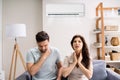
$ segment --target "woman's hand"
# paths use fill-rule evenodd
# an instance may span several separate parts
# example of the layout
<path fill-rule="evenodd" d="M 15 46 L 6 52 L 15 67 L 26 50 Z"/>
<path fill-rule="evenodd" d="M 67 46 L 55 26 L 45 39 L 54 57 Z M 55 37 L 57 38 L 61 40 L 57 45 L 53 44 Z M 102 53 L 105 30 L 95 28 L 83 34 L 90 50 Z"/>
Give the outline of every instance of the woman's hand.
<path fill-rule="evenodd" d="M 78 61 L 76 55 L 76 53 L 73 53 L 74 61 L 76 64 Z"/>
<path fill-rule="evenodd" d="M 82 59 L 83 59 L 82 54 L 81 52 L 80 55 L 77 61 L 78 64 L 81 63 Z"/>

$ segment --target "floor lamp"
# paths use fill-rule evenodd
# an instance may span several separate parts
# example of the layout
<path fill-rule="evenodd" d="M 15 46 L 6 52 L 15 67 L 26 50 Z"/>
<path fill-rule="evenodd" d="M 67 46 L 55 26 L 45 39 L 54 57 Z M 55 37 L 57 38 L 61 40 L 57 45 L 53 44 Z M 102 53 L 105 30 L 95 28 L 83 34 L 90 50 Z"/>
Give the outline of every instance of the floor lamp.
<path fill-rule="evenodd" d="M 26 37 L 26 28 L 25 24 L 10 24 L 6 26 L 6 33 L 8 37 L 16 39 L 15 40 L 15 42 L 13 51 L 11 63 L 9 76 L 9 80 L 15 80 L 16 70 L 17 60 L 19 55 L 21 62 L 22 60 L 22 64 L 25 70 L 26 70 L 26 67 L 25 62 L 19 49 L 18 43 L 17 42 L 17 38 L 20 37 Z M 11 79 L 12 78 L 14 79 Z"/>

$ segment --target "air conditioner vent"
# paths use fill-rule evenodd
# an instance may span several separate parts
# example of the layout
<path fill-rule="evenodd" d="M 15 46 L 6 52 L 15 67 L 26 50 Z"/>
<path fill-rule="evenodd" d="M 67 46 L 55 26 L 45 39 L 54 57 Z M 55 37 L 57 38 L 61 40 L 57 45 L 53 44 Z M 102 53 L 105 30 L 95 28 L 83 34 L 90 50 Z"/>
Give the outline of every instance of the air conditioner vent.
<path fill-rule="evenodd" d="M 47 4 L 46 7 L 46 16 L 53 15 L 57 16 L 58 15 L 75 15 L 84 16 L 85 14 L 85 8 L 84 4 L 80 3 L 68 3 L 70 4 L 67 3 L 65 4 Z"/>

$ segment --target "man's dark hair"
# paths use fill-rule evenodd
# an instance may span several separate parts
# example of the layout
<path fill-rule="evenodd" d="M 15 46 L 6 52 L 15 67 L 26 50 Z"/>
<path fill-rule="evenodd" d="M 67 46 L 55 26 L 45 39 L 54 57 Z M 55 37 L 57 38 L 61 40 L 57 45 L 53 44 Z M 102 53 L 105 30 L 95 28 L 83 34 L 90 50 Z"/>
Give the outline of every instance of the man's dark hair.
<path fill-rule="evenodd" d="M 37 33 L 36 36 L 36 40 L 37 42 L 41 42 L 47 40 L 49 41 L 49 36 L 45 31 L 41 31 Z"/>

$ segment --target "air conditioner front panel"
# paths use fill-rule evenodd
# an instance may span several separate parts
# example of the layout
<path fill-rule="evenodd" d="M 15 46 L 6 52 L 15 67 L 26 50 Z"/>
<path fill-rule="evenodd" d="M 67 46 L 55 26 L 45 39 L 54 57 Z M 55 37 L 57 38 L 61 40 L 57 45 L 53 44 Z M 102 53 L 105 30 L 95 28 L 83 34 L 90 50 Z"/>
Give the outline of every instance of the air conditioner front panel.
<path fill-rule="evenodd" d="M 84 4 L 47 4 L 46 7 L 46 15 L 77 15 L 84 14 Z"/>

